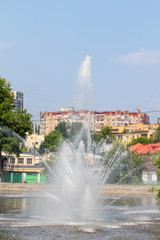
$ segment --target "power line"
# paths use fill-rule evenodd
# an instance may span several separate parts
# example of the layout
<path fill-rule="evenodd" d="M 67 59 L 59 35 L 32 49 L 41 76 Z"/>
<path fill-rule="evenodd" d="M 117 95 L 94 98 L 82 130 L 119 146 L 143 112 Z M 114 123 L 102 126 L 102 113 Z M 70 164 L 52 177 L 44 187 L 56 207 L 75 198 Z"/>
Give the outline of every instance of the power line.
<path fill-rule="evenodd" d="M 149 113 L 156 112 L 160 112 L 160 110 L 152 110 L 150 111 L 144 111 L 144 113 Z"/>

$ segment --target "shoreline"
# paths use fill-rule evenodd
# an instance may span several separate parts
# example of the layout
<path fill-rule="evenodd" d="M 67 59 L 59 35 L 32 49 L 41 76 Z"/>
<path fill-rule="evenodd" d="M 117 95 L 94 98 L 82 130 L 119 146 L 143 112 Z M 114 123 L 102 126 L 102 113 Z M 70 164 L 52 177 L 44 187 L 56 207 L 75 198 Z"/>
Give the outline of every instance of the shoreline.
<path fill-rule="evenodd" d="M 153 192 L 151 191 L 153 186 L 156 186 L 154 185 L 104 185 L 102 189 L 102 194 L 105 195 L 114 195 L 121 196 L 119 195 L 134 196 L 143 196 L 156 197 L 157 193 L 156 191 Z M 13 193 L 13 192 L 17 193 L 32 192 L 36 192 L 49 191 L 49 192 L 54 190 L 52 184 L 43 184 L 21 183 L 0 183 L 0 193 L 6 193 L 10 192 Z"/>

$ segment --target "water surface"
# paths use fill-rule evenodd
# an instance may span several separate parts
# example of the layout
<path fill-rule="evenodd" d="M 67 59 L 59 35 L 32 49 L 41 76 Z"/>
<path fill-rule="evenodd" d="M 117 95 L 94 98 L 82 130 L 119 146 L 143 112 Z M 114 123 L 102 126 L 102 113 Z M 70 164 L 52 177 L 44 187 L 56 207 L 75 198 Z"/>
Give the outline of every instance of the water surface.
<path fill-rule="evenodd" d="M 124 197 L 115 201 L 116 197 L 112 196 L 103 197 L 103 204 L 101 214 L 98 219 L 93 219 L 90 221 L 76 221 L 76 217 L 72 222 L 65 219 L 61 222 L 57 219 L 52 206 L 52 199 L 47 197 L 49 196 L 44 193 L 24 193 L 20 194 L 0 194 L 0 239 L 15 240 L 60 239 L 58 240 L 67 239 L 71 240 L 86 239 L 98 240 L 111 239 L 132 239 L 136 240 L 153 239 L 160 239 L 160 216 L 159 205 L 155 197 Z M 114 204 L 109 205 L 112 201 Z"/>

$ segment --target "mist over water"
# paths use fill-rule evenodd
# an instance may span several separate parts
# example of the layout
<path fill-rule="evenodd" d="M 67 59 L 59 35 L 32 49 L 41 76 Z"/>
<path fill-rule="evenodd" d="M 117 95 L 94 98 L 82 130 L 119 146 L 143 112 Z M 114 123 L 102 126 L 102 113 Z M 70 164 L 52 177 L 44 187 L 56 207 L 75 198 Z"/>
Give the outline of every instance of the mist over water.
<path fill-rule="evenodd" d="M 97 210 L 99 193 L 99 189 L 101 186 L 101 178 L 99 174 L 94 172 L 87 166 L 87 162 L 85 158 L 84 152 L 84 145 L 82 141 L 81 141 L 76 149 L 74 145 L 68 142 L 64 142 L 59 150 L 59 152 L 55 168 L 54 167 L 53 189 L 53 193 L 52 198 L 56 200 L 56 209 L 54 209 L 54 213 L 59 220 L 59 218 L 64 219 L 78 221 L 82 220 L 85 221 L 89 221 L 95 219 L 96 215 L 98 214 Z"/>

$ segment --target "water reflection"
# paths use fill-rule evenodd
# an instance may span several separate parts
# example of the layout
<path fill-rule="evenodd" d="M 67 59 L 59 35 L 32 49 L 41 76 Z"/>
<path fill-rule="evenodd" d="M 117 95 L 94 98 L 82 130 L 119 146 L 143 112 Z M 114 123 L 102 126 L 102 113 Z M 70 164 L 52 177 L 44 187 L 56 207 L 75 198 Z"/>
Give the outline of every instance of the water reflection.
<path fill-rule="evenodd" d="M 9 194 L 10 195 L 3 194 L 5 195 L 0 195 L 0 214 L 7 214 L 12 212 L 13 213 L 28 213 L 33 211 L 34 210 L 39 209 L 42 207 L 41 204 L 40 204 L 43 198 L 42 196 L 37 197 L 36 195 L 24 195 L 26 196 L 20 195 L 16 195 L 18 194 L 13 195 Z"/>
<path fill-rule="evenodd" d="M 5 195 L 0 195 L 0 214 L 7 214 L 12 212 L 18 213 L 16 212 L 23 213 L 27 213 L 40 212 L 42 209 L 47 210 L 47 208 L 51 209 L 52 202 L 52 198 L 50 198 L 46 195 L 45 194 L 36 196 L 38 195 L 34 194 L 30 195 L 11 195 L 3 194 Z M 159 205 L 158 199 L 157 201 L 155 197 L 148 197 L 144 196 L 140 197 L 126 197 L 126 196 L 119 199 L 117 197 L 113 196 L 107 196 L 102 199 L 102 200 L 104 207 L 105 207 L 111 204 L 111 206 L 129 206 L 127 207 L 136 206 L 140 206 L 144 207 L 147 206 L 154 207 Z"/>
<path fill-rule="evenodd" d="M 102 214 L 100 218 L 89 223 L 70 223 L 69 225 L 63 224 L 59 225 L 54 217 L 54 213 L 52 211 L 52 199 L 47 197 L 49 196 L 45 193 L 41 194 L 34 193 L 30 194 L 0 194 L 0 239 L 7 240 L 15 240 L 60 239 L 87 239 L 97 240 L 108 239 L 124 239 L 122 240 L 131 239 L 135 240 L 148 239 L 158 239 L 157 237 L 159 232 L 160 216 L 158 201 L 153 197 L 128 197 L 124 197 L 115 201 L 116 197 L 112 196 L 103 197 L 104 206 L 102 209 Z M 111 201 L 114 203 L 110 205 Z"/>
<path fill-rule="evenodd" d="M 4 196 L 5 197 L 0 197 L 0 213 L 4 213 L 6 214 L 10 212 L 11 211 L 18 211 L 22 209 L 22 202 L 26 200 L 25 199 L 13 198 L 8 198 Z"/>
<path fill-rule="evenodd" d="M 113 202 L 114 203 L 110 205 L 119 206 L 144 206 L 142 207 L 149 206 L 157 206 L 158 204 L 158 199 L 157 201 L 155 197 L 145 197 L 147 196 L 139 197 L 125 197 L 127 196 L 120 198 L 119 199 L 116 197 L 109 197 L 105 198 L 104 205 L 106 206 L 111 203 Z"/>

